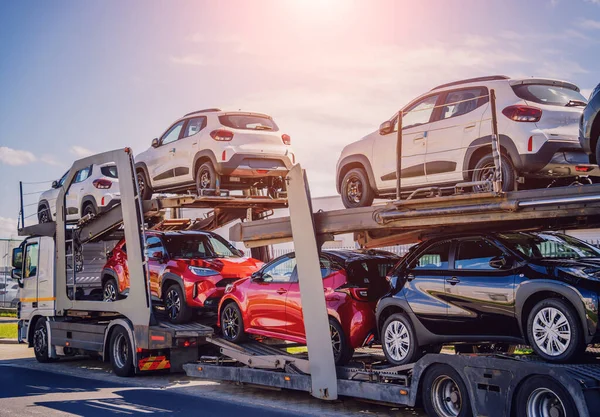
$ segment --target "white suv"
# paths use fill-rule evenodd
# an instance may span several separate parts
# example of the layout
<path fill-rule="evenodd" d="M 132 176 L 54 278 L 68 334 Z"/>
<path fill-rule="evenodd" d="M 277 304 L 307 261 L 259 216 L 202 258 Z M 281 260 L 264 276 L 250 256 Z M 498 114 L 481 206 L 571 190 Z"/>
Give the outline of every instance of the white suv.
<path fill-rule="evenodd" d="M 218 109 L 207 109 L 187 114 L 176 121 L 158 138 L 152 140 L 151 148 L 136 156 L 136 171 L 140 193 L 144 199 L 149 199 L 155 191 L 175 192 L 192 190 L 199 195 L 212 194 L 220 195 L 220 190 L 246 190 L 267 188 L 271 196 L 276 197 L 285 191 L 284 179 L 295 160 L 289 136 L 280 132 L 278 127 L 271 117 L 263 114 L 246 112 L 229 112 Z"/>
<path fill-rule="evenodd" d="M 518 180 L 529 188 L 568 183 L 581 176 L 599 176 L 598 166 L 590 164 L 578 141 L 578 124 L 586 101 L 577 86 L 567 82 L 545 79 L 510 79 L 504 76 L 490 76 L 454 82 L 439 86 L 412 101 L 403 108 L 401 178 L 402 191 L 426 187 L 451 186 L 464 182 L 490 180 L 494 173 L 494 163 L 491 151 L 491 108 L 489 98 L 489 89 L 495 89 L 498 126 L 502 156 L 503 190 L 514 190 Z M 396 197 L 396 161 L 397 119 L 395 115 L 380 126 L 378 130 L 344 148 L 337 164 L 337 188 L 347 208 L 371 205 L 375 197 Z M 476 192 L 487 188 L 473 187 Z"/>
<path fill-rule="evenodd" d="M 91 165 L 78 171 L 72 184 L 66 195 L 66 204 L 67 210 L 66 221 L 76 221 L 88 214 L 93 215 L 110 208 L 120 202 L 120 192 L 116 165 L 115 164 Z M 59 191 L 67 177 L 68 171 L 61 179 L 52 183 L 52 189 L 46 191 L 40 195 L 38 203 L 38 217 L 39 223 L 54 221 L 56 217 L 56 201 Z"/>

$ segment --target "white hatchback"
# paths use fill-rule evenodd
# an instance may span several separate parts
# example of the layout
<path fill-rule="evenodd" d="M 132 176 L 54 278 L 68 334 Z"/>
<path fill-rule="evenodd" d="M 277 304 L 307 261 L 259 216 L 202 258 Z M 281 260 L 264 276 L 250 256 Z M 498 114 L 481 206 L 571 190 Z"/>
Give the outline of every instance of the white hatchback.
<path fill-rule="evenodd" d="M 523 79 L 510 79 L 504 76 L 491 76 L 464 80 L 441 85 L 415 99 L 403 108 L 402 133 L 401 185 L 403 191 L 432 187 L 451 186 L 472 181 L 489 181 L 494 176 L 494 162 L 491 150 L 491 109 L 489 96 L 491 88 L 495 90 L 498 126 L 502 156 L 503 191 L 513 190 L 519 181 L 523 188 L 545 187 L 554 184 L 568 184 L 583 176 L 599 176 L 598 166 L 591 165 L 578 140 L 578 125 L 586 100 L 576 85 L 563 81 L 533 78 Z M 336 186 L 346 207 L 370 206 L 375 197 L 396 197 L 396 163 L 397 115 L 390 119 L 382 123 L 380 129 L 345 147 L 338 161 Z"/>
<path fill-rule="evenodd" d="M 76 221 L 88 214 L 94 215 L 110 208 L 120 202 L 120 192 L 116 165 L 109 163 L 101 165 L 91 165 L 78 171 L 72 184 L 66 195 L 66 221 Z M 68 172 L 63 175 L 61 179 L 53 182 L 51 188 L 40 195 L 38 203 L 38 223 L 53 222 L 56 218 L 56 201 L 58 194 L 66 179 Z"/>
<path fill-rule="evenodd" d="M 136 172 L 140 193 L 144 199 L 149 199 L 154 192 L 181 192 L 192 191 L 200 195 L 220 195 L 221 190 L 240 190 L 267 189 L 269 194 L 274 197 L 282 195 L 285 191 L 285 183 L 284 179 L 295 160 L 289 135 L 282 133 L 276 123 L 270 116 L 258 113 L 244 112 L 230 112 L 217 109 L 206 109 L 187 114 L 173 123 L 160 137 L 153 139 L 149 149 L 136 156 Z"/>

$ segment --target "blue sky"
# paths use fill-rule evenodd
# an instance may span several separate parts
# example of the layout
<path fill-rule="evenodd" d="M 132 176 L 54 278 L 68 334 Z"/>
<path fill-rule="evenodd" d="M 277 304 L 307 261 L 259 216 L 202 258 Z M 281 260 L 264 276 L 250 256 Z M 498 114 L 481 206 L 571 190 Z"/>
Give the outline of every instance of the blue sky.
<path fill-rule="evenodd" d="M 0 238 L 14 233 L 18 209 L 18 181 L 52 181 L 66 171 L 74 159 L 86 154 L 129 146 L 139 153 L 174 120 L 187 112 L 208 107 L 251 110 L 269 113 L 290 136 L 300 162 L 306 167 L 314 196 L 334 194 L 335 163 L 343 146 L 369 133 L 407 101 L 438 84 L 466 77 L 495 74 L 553 77 L 573 81 L 587 92 L 600 82 L 600 0 L 471 1 L 317 0 L 227 1 L 54 1 L 0 1 L 0 178 Z M 29 186 L 29 191 L 41 190 L 48 185 Z"/>

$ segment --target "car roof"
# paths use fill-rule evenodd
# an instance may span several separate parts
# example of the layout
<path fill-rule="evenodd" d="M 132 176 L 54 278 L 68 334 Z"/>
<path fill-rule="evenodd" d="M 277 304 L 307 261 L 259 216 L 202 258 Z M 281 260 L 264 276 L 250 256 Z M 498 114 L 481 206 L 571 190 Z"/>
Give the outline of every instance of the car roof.
<path fill-rule="evenodd" d="M 246 111 L 240 111 L 242 110 L 234 111 L 222 110 L 218 108 L 210 108 L 212 109 L 207 109 L 191 112 L 186 114 L 176 121 L 184 120 L 196 116 L 201 116 L 211 114 L 218 116 L 229 115 L 233 114 L 238 115 L 252 115 L 272 119 L 271 116 L 263 113 Z"/>
<path fill-rule="evenodd" d="M 513 79 L 503 75 L 495 75 L 491 76 L 487 76 L 472 78 L 450 82 L 435 87 L 425 94 L 424 95 L 431 93 L 429 92 L 442 91 L 463 87 L 468 87 L 472 85 L 492 85 L 500 83 L 508 83 L 510 86 L 532 84 L 538 84 L 559 86 L 568 88 L 576 91 L 580 91 L 579 87 L 576 85 L 567 81 L 547 78 L 534 77 Z"/>

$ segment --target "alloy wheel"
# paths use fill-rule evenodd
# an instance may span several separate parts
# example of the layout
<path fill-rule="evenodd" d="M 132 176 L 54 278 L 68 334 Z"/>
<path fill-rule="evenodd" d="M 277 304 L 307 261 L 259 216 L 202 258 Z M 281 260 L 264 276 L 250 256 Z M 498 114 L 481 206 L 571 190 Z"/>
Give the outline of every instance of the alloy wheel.
<path fill-rule="evenodd" d="M 438 415 L 444 417 L 455 417 L 460 414 L 462 407 L 462 397 L 459 387 L 453 379 L 446 375 L 441 375 L 433 382 L 431 393 L 432 399 L 432 403 Z"/>
<path fill-rule="evenodd" d="M 142 196 L 144 195 L 145 185 L 143 174 L 139 173 L 137 175 L 138 189 L 139 195 Z"/>
<path fill-rule="evenodd" d="M 116 301 L 117 297 L 117 292 L 115 287 L 113 283 L 109 282 L 110 283 L 107 283 L 104 289 L 103 296 L 103 300 L 108 302 L 112 301 Z"/>
<path fill-rule="evenodd" d="M 200 177 L 199 184 L 201 189 L 206 189 L 210 188 L 211 180 L 210 172 L 206 169 L 203 169 L 200 173 Z"/>
<path fill-rule="evenodd" d="M 385 331 L 384 340 L 386 350 L 391 358 L 395 361 L 402 361 L 409 353 L 411 341 L 409 332 L 406 326 L 401 322 L 396 320 L 391 322 Z"/>
<path fill-rule="evenodd" d="M 115 341 L 113 345 L 113 357 L 116 364 L 118 368 L 124 368 L 126 365 L 129 352 L 128 341 L 127 343 L 126 337 L 123 333 L 119 333 L 116 337 Z"/>
<path fill-rule="evenodd" d="M 240 332 L 240 322 L 238 313 L 235 308 L 231 307 L 227 307 L 223 312 L 223 317 L 222 324 L 223 332 L 226 337 L 230 339 L 236 339 Z"/>
<path fill-rule="evenodd" d="M 556 393 L 547 388 L 538 388 L 531 393 L 527 400 L 526 415 L 528 417 L 566 417 L 566 411 L 564 405 Z"/>
<path fill-rule="evenodd" d="M 170 318 L 175 319 L 178 317 L 181 310 L 181 300 L 177 291 L 172 287 L 168 292 L 166 298 L 166 309 Z"/>
<path fill-rule="evenodd" d="M 41 211 L 39 215 L 39 223 L 46 223 L 50 221 L 48 212 L 49 210 L 48 208 L 44 207 Z"/>
<path fill-rule="evenodd" d="M 341 354 L 342 344 L 341 334 L 339 332 L 332 324 L 329 325 L 330 329 L 331 339 L 334 356 L 336 359 Z"/>
<path fill-rule="evenodd" d="M 363 193 L 363 187 L 362 183 L 358 177 L 353 175 L 347 180 L 345 190 L 348 200 L 356 204 L 360 203 Z"/>
<path fill-rule="evenodd" d="M 35 330 L 33 343 L 35 352 L 39 354 L 43 355 L 45 350 L 47 350 L 47 331 L 45 325 Z"/>
<path fill-rule="evenodd" d="M 542 309 L 534 316 L 533 327 L 534 342 L 541 351 L 550 356 L 558 356 L 564 353 L 570 345 L 572 337 L 572 333 L 570 325 L 565 315 L 559 309 L 552 307 L 547 307 Z"/>
<path fill-rule="evenodd" d="M 493 182 L 495 178 L 495 174 L 496 170 L 494 162 L 486 164 L 475 172 L 475 181 L 484 181 Z M 476 192 L 484 192 L 489 191 L 489 186 L 483 185 L 478 185 L 474 187 Z"/>

